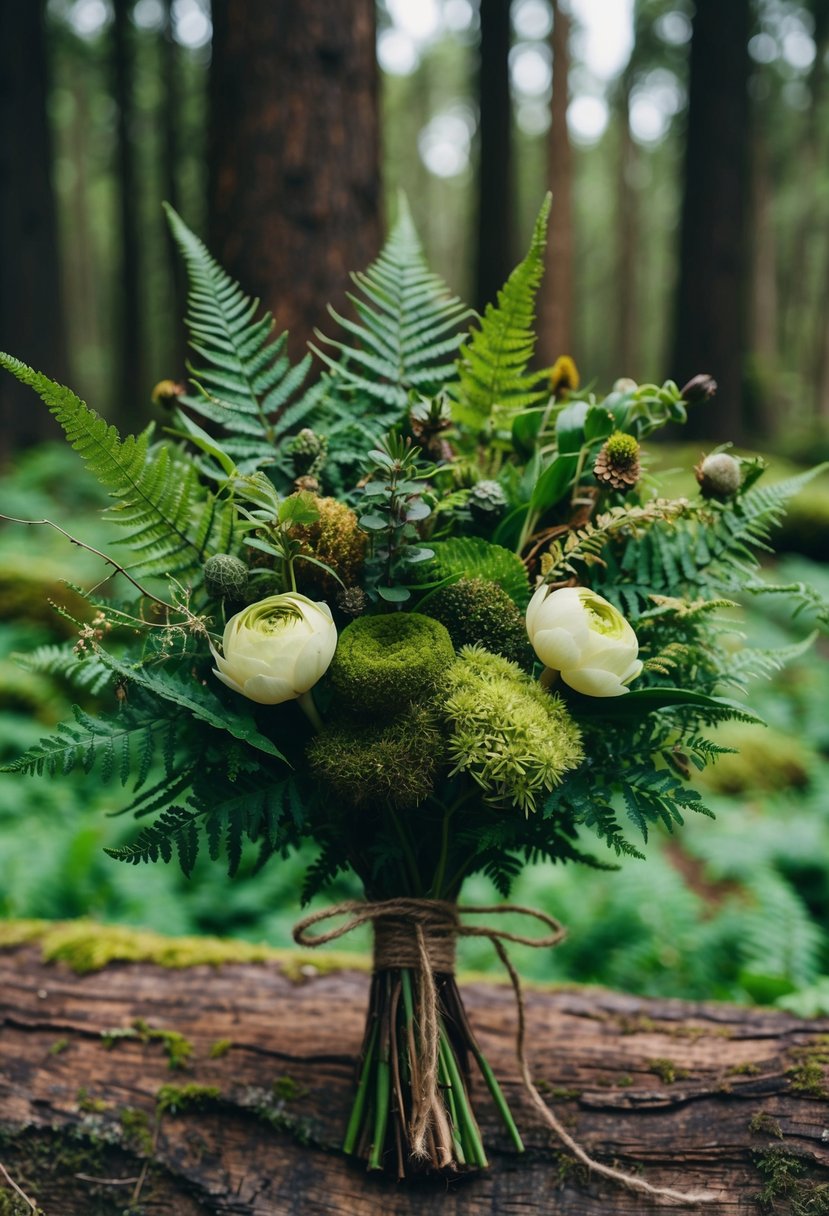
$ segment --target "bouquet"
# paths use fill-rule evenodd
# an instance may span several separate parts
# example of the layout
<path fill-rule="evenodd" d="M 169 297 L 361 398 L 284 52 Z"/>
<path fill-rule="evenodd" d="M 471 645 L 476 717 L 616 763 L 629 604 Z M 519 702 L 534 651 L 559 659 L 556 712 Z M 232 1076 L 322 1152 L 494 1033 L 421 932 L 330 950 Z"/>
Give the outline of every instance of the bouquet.
<path fill-rule="evenodd" d="M 674 831 L 688 812 L 708 813 L 688 777 L 722 751 L 708 730 L 725 719 L 754 720 L 742 690 L 773 659 L 735 643 L 734 597 L 782 592 L 808 602 L 809 588 L 771 586 L 761 579 L 756 555 L 807 475 L 763 487 L 763 463 L 719 450 L 700 460 L 695 497 L 665 497 L 648 471 L 644 440 L 715 392 L 713 379 L 701 374 L 682 388 L 617 380 L 609 394 L 581 386 L 573 360 L 563 355 L 552 368 L 534 366 L 534 302 L 542 272 L 549 198 L 536 221 L 529 251 L 482 317 L 466 308 L 427 267 L 405 203 L 378 261 L 355 278 L 351 312 L 296 365 L 285 356 L 286 341 L 172 210 L 168 217 L 189 274 L 188 328 L 193 355 L 187 382 L 163 381 L 153 394 L 164 421 L 125 439 L 74 394 L 6 354 L 0 363 L 40 395 L 87 466 L 115 499 L 109 515 L 129 556 L 100 555 L 114 573 L 108 593 L 83 591 L 90 607 L 73 648 L 44 647 L 27 664 L 102 695 L 100 715 L 83 710 L 8 768 L 57 777 L 77 766 L 121 781 L 138 824 L 133 842 L 109 852 L 124 863 L 176 860 L 188 874 L 203 846 L 234 873 L 251 846 L 261 866 L 310 840 L 318 847 L 301 896 L 304 901 L 345 870 L 361 881 L 366 899 L 317 914 L 297 927 L 297 940 L 315 945 L 368 921 L 375 932 L 375 965 L 356 1093 L 343 1147 L 374 1170 L 455 1175 L 486 1167 L 487 1158 L 470 1098 L 470 1069 L 479 1068 L 518 1152 L 522 1138 L 465 1013 L 453 972 L 457 935 L 480 933 L 492 939 L 520 994 L 503 942 L 522 938 L 468 917 L 458 902 L 467 877 L 484 872 L 504 899 L 522 866 L 543 859 L 611 869 L 614 855 L 637 855 L 655 824 Z M 617 1178 L 578 1149 L 531 1084 L 520 1023 L 519 1058 L 525 1083 L 539 1111 L 583 1160 Z M 546 923 L 541 944 L 555 944 L 562 931 L 551 918 L 525 909 Z M 313 924 L 336 914 L 346 922 L 314 937 Z"/>

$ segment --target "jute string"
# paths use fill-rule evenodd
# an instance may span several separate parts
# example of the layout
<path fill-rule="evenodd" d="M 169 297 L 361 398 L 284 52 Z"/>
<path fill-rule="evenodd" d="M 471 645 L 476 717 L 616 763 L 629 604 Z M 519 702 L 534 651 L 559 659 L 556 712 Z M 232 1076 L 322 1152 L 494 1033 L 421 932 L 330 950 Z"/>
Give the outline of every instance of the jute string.
<path fill-rule="evenodd" d="M 714 1202 L 717 1197 L 709 1192 L 687 1192 L 653 1186 L 644 1180 L 595 1160 L 582 1148 L 553 1113 L 534 1084 L 526 1055 L 526 1009 L 521 980 L 503 945 L 507 941 L 536 948 L 553 948 L 564 939 L 565 930 L 554 918 L 539 910 L 517 905 L 468 905 L 461 908 L 450 902 L 405 898 L 376 902 L 346 901 L 310 915 L 294 926 L 293 938 L 300 947 L 315 948 L 341 938 L 362 924 L 372 923 L 375 933 L 374 969 L 412 968 L 418 976 L 417 1021 L 421 1032 L 423 1057 L 413 1104 L 410 1137 L 413 1156 L 425 1156 L 425 1141 L 432 1110 L 438 1098 L 439 1016 L 435 972 L 453 973 L 456 937 L 485 937 L 491 942 L 509 977 L 515 996 L 517 1016 L 516 1055 L 524 1088 L 543 1121 L 580 1163 L 592 1172 L 612 1180 L 634 1192 L 684 1205 Z M 461 915 L 501 915 L 513 912 L 536 919 L 549 928 L 549 934 L 533 938 L 490 926 L 474 926 L 462 922 Z M 343 916 L 350 917 L 341 926 L 313 936 L 307 932 L 313 925 Z"/>

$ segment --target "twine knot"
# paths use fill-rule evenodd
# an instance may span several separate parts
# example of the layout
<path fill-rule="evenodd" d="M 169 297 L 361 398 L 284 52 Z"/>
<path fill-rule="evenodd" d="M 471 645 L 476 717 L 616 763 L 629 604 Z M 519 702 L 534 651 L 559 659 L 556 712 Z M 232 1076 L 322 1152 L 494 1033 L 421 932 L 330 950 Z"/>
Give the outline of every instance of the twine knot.
<path fill-rule="evenodd" d="M 417 1019 L 421 1037 L 422 1061 L 412 1061 L 412 1117 L 409 1131 L 413 1156 L 425 1156 L 426 1135 L 432 1111 L 440 1099 L 438 1082 L 439 1014 L 435 974 L 454 972 L 456 938 L 481 936 L 489 939 L 510 978 L 515 997 L 517 1014 L 516 1055 L 525 1090 L 546 1124 L 581 1163 L 590 1170 L 615 1181 L 633 1191 L 684 1205 L 712 1202 L 717 1197 L 708 1192 L 690 1193 L 654 1186 L 637 1177 L 598 1162 L 587 1153 L 553 1114 L 532 1080 L 525 1050 L 526 1027 L 525 1004 L 521 980 L 507 953 L 504 942 L 508 941 L 536 948 L 554 948 L 565 938 L 565 929 L 546 912 L 519 905 L 458 905 L 444 901 L 412 898 L 400 898 L 375 902 L 346 901 L 308 916 L 294 926 L 293 938 L 300 947 L 315 948 L 340 938 L 366 922 L 374 929 L 374 970 L 411 969 L 418 977 Z M 549 933 L 536 939 L 490 926 L 477 926 L 465 923 L 460 917 L 483 915 L 498 916 L 509 913 L 528 916 L 547 926 Z M 342 916 L 350 917 L 341 926 L 312 936 L 308 931 L 313 925 Z"/>

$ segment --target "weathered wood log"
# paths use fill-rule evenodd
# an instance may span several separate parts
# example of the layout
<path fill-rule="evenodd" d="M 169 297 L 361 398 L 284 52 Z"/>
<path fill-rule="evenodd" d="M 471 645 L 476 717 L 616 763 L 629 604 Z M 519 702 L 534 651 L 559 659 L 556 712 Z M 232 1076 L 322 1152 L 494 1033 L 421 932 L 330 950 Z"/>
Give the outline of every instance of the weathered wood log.
<path fill-rule="evenodd" d="M 463 986 L 468 1011 L 526 1137 L 528 1153 L 512 1152 L 482 1083 L 473 1094 L 492 1164 L 489 1170 L 451 1186 L 441 1181 L 401 1187 L 346 1160 L 338 1148 L 349 1108 L 369 982 L 365 972 L 237 963 L 172 970 L 148 963 L 115 963 L 81 976 L 61 962 L 44 963 L 38 944 L 0 950 L 0 1164 L 47 1216 L 234 1213 L 243 1216 L 431 1216 L 647 1214 L 659 1206 L 583 1173 L 541 1127 L 519 1083 L 515 1059 L 515 1008 L 510 988 L 478 982 Z M 829 1212 L 829 1022 L 801 1020 L 770 1010 L 638 998 L 594 989 L 527 991 L 530 1056 L 537 1084 L 575 1137 L 592 1154 L 660 1185 L 714 1191 L 711 1213 Z M 7 1185 L 0 1169 L 0 1213 L 30 1212 L 28 1205 Z"/>

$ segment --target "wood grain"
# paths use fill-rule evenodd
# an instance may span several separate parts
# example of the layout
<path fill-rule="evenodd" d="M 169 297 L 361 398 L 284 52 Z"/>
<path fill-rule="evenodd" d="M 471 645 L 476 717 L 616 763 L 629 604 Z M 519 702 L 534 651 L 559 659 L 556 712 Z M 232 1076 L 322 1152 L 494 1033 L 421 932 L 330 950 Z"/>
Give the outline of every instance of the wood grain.
<path fill-rule="evenodd" d="M 147 964 L 111 964 L 99 972 L 78 977 L 61 964 L 44 964 L 35 946 L 0 951 L 0 1161 L 48 1216 L 122 1216 L 145 1169 L 135 1211 L 190 1216 L 207 1212 L 268 1216 L 500 1216 L 644 1214 L 660 1208 L 573 1168 L 535 1118 L 518 1082 L 514 1053 L 515 1014 L 511 989 L 478 983 L 463 987 L 469 1015 L 501 1080 L 529 1147 L 524 1157 L 511 1152 L 482 1084 L 474 1095 L 493 1167 L 451 1187 L 440 1181 L 402 1188 L 343 1159 L 338 1147 L 348 1111 L 367 995 L 367 974 L 345 971 L 290 982 L 277 965 L 196 966 L 178 972 Z M 719 1199 L 705 1211 L 756 1216 L 763 1179 L 757 1160 L 772 1151 L 793 1154 L 805 1170 L 799 1184 L 817 1194 L 829 1178 L 829 1105 L 822 1094 L 827 1021 L 803 1021 L 776 1011 L 644 999 L 597 990 L 527 992 L 530 1055 L 536 1079 L 550 1103 L 589 1152 L 664 1186 L 713 1190 Z M 219 1092 L 200 1110 L 155 1112 L 159 1089 L 169 1084 L 212 1086 Z M 152 1030 L 183 1034 L 193 1050 L 185 1068 L 171 1071 L 164 1043 Z M 230 1040 L 224 1054 L 210 1058 L 221 1040 Z M 788 1199 L 766 1210 L 794 1211 Z"/>

